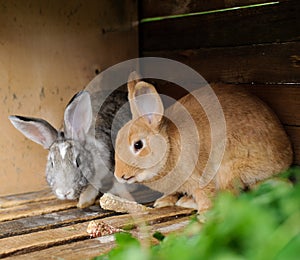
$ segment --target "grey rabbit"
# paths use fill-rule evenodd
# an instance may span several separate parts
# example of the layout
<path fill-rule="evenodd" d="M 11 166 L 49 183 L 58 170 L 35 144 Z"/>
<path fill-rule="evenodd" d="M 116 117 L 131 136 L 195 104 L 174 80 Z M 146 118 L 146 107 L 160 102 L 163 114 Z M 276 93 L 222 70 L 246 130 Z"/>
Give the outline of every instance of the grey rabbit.
<path fill-rule="evenodd" d="M 114 142 L 118 131 L 130 118 L 130 114 L 127 96 L 127 93 L 121 89 L 118 89 L 108 95 L 105 91 L 92 93 L 85 91 L 78 92 L 71 100 L 67 106 L 64 113 L 64 118 L 63 131 L 57 130 L 46 121 L 42 119 L 19 116 L 10 116 L 9 119 L 15 127 L 28 138 L 49 150 L 48 158 L 46 168 L 46 179 L 52 190 L 58 199 L 65 200 L 72 200 L 79 199 L 77 207 L 84 208 L 94 204 L 95 200 L 99 193 L 109 192 L 128 199 L 134 199 L 140 202 L 152 201 L 156 195 L 149 189 L 139 184 L 129 185 L 119 184 L 115 179 L 113 175 L 114 167 Z M 99 109 L 99 101 L 105 100 Z"/>

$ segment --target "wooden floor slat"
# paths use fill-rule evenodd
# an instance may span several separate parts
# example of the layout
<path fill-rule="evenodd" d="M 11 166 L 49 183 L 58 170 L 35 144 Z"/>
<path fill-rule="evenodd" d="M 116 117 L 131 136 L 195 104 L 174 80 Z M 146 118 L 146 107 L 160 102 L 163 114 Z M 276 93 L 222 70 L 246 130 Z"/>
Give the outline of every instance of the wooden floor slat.
<path fill-rule="evenodd" d="M 84 210 L 74 209 L 70 209 L 57 212 L 50 213 L 42 215 L 33 216 L 10 221 L 0 222 L 0 231 L 1 229 L 0 238 L 1 238 L 35 232 L 45 229 L 49 229 L 64 225 L 86 221 L 109 216 L 113 214 L 112 212 L 106 211 L 102 209 L 98 206 L 92 206 L 93 210 L 89 208 Z"/>
<path fill-rule="evenodd" d="M 50 200 L 48 201 L 34 202 L 25 204 L 21 204 L 13 207 L 8 208 L 0 209 L 0 222 L 2 221 L 6 221 L 13 220 L 26 217 L 41 215 L 66 209 L 73 208 L 77 207 L 76 206 L 76 201 L 66 201 L 54 200 Z"/>
<path fill-rule="evenodd" d="M 8 260 L 13 259 L 17 260 L 24 259 L 40 260 L 38 259 L 63 259 L 67 260 L 86 259 L 90 259 L 93 257 L 106 253 L 113 248 L 115 244 L 113 240 L 113 236 L 109 236 L 98 238 L 85 240 L 63 245 L 53 247 L 39 251 L 17 256 L 10 257 L 6 258 Z M 169 234 L 170 232 L 179 231 L 183 229 L 190 221 L 190 217 L 184 217 L 179 219 L 175 219 L 168 221 L 156 224 L 151 225 L 151 229 L 147 235 L 136 231 L 130 232 L 135 236 L 139 238 L 143 242 L 154 242 L 152 236 L 155 230 L 160 231 L 165 235 Z"/>
<path fill-rule="evenodd" d="M 93 257 L 103 254 L 107 252 L 114 247 L 115 243 L 113 241 L 104 245 L 100 244 L 96 239 L 86 239 L 88 240 L 80 241 L 64 245 L 58 246 L 53 247 L 39 251 L 37 251 L 22 255 L 8 257 L 7 260 L 25 260 L 30 259 L 30 260 L 53 259 L 60 259 L 69 260 L 67 259 L 74 260 L 79 259 L 81 260 L 90 259 Z"/>
<path fill-rule="evenodd" d="M 91 220 L 98 221 L 103 221 L 117 228 L 132 227 L 131 233 L 145 243 L 156 241 L 151 237 L 155 231 L 160 230 L 163 234 L 180 230 L 188 224 L 192 210 L 175 207 L 171 207 L 156 209 L 152 209 L 147 212 L 140 212 L 136 214 L 122 214 L 101 209 L 98 203 L 86 209 L 78 209 L 76 206 L 76 201 L 61 201 L 56 199 L 52 194 L 50 190 L 0 197 L 0 258 L 11 259 L 87 259 L 108 252 L 114 245 L 114 236 L 91 239 L 86 231 L 88 225 Z M 147 233 L 145 233 L 144 227 L 146 227 Z"/>
<path fill-rule="evenodd" d="M 40 250 L 57 245 L 66 244 L 75 241 L 87 239 L 88 235 L 86 232 L 88 222 L 85 222 L 69 226 L 58 228 L 17 236 L 4 238 L 0 240 L 0 257 L 4 257 L 19 254 Z M 170 219 L 191 214 L 191 209 L 171 208 L 154 209 L 147 213 L 140 213 L 136 215 L 122 215 L 105 218 L 105 222 L 116 227 L 122 227 L 129 224 L 136 224 L 147 223 L 152 224 L 170 220 Z"/>
<path fill-rule="evenodd" d="M 0 209 L 8 208 L 26 204 L 34 202 L 38 202 L 47 201 L 55 199 L 55 197 L 52 193 L 50 189 L 46 189 L 48 190 L 43 190 L 35 192 L 31 192 L 23 194 L 13 195 L 2 197 L 0 197 Z"/>

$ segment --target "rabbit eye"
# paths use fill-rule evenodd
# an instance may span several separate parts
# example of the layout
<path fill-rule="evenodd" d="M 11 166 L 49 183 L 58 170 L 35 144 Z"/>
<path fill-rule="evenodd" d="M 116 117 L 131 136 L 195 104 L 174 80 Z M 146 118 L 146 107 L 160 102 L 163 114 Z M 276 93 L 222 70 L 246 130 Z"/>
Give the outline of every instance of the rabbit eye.
<path fill-rule="evenodd" d="M 143 148 L 144 144 L 142 140 L 137 140 L 139 141 L 134 142 L 134 151 L 137 152 Z"/>
<path fill-rule="evenodd" d="M 81 163 L 81 161 L 78 155 L 76 158 L 76 165 L 78 169 L 80 165 Z"/>

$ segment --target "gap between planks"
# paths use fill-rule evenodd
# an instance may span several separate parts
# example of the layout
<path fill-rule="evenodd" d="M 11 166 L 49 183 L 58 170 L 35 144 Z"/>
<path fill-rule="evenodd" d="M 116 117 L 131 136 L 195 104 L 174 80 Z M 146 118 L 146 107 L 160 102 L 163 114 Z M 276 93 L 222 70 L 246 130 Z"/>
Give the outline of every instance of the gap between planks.
<path fill-rule="evenodd" d="M 72 209 L 64 210 L 57 212 L 53 212 L 46 214 L 23 218 L 10 221 L 0 222 L 0 238 L 10 237 L 20 235 L 31 233 L 43 230 L 50 229 L 74 224 L 79 223 L 90 220 L 104 218 L 112 215 L 116 215 L 116 213 L 111 211 L 107 211 L 100 208 L 100 206 L 93 206 L 89 208 L 82 210 L 76 208 Z"/>
<path fill-rule="evenodd" d="M 11 195 L 0 197 L 0 209 L 10 208 L 13 207 L 30 203 L 37 202 L 41 202 L 46 201 L 53 200 L 56 198 L 55 197 L 49 189 L 38 191 L 26 193 L 25 194 Z"/>
<path fill-rule="evenodd" d="M 57 228 L 13 237 L 4 238 L 0 240 L 0 257 L 4 257 L 32 252 L 54 246 L 69 243 L 75 241 L 87 239 L 89 237 L 86 231 L 88 222 L 84 222 L 70 226 Z M 173 208 L 168 208 L 154 209 L 148 212 L 134 215 L 124 215 L 105 218 L 104 221 L 113 226 L 119 228 L 129 224 L 140 225 L 146 223 L 149 225 L 156 223 L 167 221 L 173 218 L 185 217 L 193 212 L 189 209 Z"/>
<path fill-rule="evenodd" d="M 45 259 L 62 259 L 67 260 L 86 259 L 90 259 L 93 257 L 104 254 L 111 250 L 115 245 L 114 239 L 114 235 L 99 238 L 91 239 L 70 243 L 63 245 L 53 247 L 39 251 L 33 252 L 27 254 L 5 258 L 8 260 L 12 259 L 16 260 L 23 259 L 30 259 L 34 260 Z M 133 236 L 137 237 L 142 244 L 154 244 L 158 242 L 152 238 L 153 232 L 158 231 L 166 235 L 167 235 L 173 232 L 179 232 L 187 226 L 190 222 L 190 215 L 185 217 L 175 219 L 165 222 L 151 225 L 149 232 L 144 233 L 135 230 L 131 232 Z"/>
<path fill-rule="evenodd" d="M 212 1 L 196 0 L 184 1 L 164 0 L 165 1 L 157 0 L 142 0 L 140 4 L 140 19 L 149 18 L 181 14 L 185 14 L 201 12 L 210 11 L 216 11 L 221 9 L 230 8 L 237 8 L 243 6 L 264 4 L 272 2 L 277 2 L 273 0 L 240 0 L 236 1 L 228 0 L 216 0 Z M 278 2 L 282 2 L 287 0 L 279 0 Z"/>
<path fill-rule="evenodd" d="M 76 208 L 76 202 L 74 201 L 69 201 L 49 200 L 51 201 L 34 202 L 26 204 L 16 205 L 18 206 L 2 209 L 0 209 L 0 222 L 14 220 L 27 217 L 48 214 L 46 213 L 51 213 L 63 210 L 72 208 Z"/>

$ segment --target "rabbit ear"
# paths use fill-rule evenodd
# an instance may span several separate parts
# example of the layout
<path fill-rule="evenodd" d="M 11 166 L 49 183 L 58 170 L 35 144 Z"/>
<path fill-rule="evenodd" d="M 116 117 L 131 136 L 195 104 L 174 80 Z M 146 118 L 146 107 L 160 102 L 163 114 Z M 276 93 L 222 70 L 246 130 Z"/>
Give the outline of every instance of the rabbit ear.
<path fill-rule="evenodd" d="M 147 123 L 153 126 L 157 126 L 160 122 L 162 118 L 164 111 L 163 105 L 160 97 L 153 85 L 142 81 L 136 84 L 132 90 L 128 88 L 129 94 L 132 98 L 130 102 L 131 111 L 134 119 L 142 116 L 146 119 Z"/>
<path fill-rule="evenodd" d="M 141 79 L 141 75 L 139 74 L 135 71 L 134 71 L 132 72 L 131 72 L 128 78 L 127 85 L 129 91 L 128 92 L 129 96 L 128 97 L 129 100 L 133 98 L 132 94 L 135 86 L 140 80 Z"/>
<path fill-rule="evenodd" d="M 128 78 L 127 84 L 128 92 L 128 98 L 130 105 L 131 111 L 133 118 L 137 118 L 138 116 L 138 112 L 135 107 L 132 103 L 134 99 L 134 90 L 135 86 L 140 80 L 141 76 L 135 71 L 131 72 Z"/>
<path fill-rule="evenodd" d="M 17 129 L 24 135 L 31 140 L 41 145 L 46 149 L 48 149 L 57 138 L 58 134 L 57 130 L 53 127 L 46 121 L 41 119 L 33 118 L 18 116 L 9 116 L 9 119 L 16 129 Z"/>
<path fill-rule="evenodd" d="M 66 107 L 64 115 L 64 126 L 65 134 L 68 138 L 84 140 L 87 133 L 92 123 L 92 110 L 91 101 L 89 93 L 85 91 L 81 91 L 74 96 Z"/>

